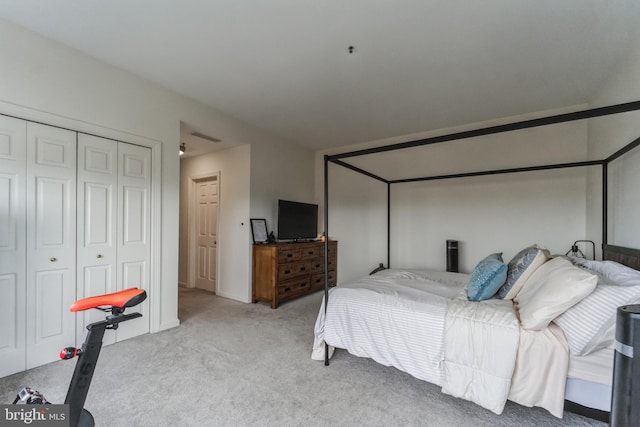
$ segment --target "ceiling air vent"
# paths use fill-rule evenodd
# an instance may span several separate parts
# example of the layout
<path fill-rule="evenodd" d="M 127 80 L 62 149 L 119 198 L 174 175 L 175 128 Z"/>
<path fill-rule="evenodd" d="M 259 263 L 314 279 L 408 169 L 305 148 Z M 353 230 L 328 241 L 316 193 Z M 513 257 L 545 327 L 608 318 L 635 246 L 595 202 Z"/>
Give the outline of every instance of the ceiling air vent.
<path fill-rule="evenodd" d="M 221 142 L 221 140 L 204 134 L 197 132 L 192 132 L 191 135 L 199 138 L 207 140 L 212 142 L 217 143 Z"/>

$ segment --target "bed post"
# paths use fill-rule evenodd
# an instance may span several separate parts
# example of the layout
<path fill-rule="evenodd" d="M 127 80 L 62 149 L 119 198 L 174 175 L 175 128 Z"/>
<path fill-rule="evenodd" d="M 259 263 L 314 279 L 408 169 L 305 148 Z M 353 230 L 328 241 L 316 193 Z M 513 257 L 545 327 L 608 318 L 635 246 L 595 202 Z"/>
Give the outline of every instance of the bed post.
<path fill-rule="evenodd" d="M 391 228 L 390 230 L 391 224 L 391 219 L 390 221 L 391 213 L 391 183 L 387 181 L 387 268 L 391 268 L 390 263 L 390 248 Z"/>
<path fill-rule="evenodd" d="M 328 246 L 329 235 L 328 230 L 328 155 L 324 155 L 324 204 L 323 208 L 324 212 L 324 219 L 323 217 L 324 225 L 324 278 L 325 282 L 324 299 L 324 311 L 326 316 L 328 301 L 329 282 L 328 269 L 328 259 L 329 255 Z M 325 360 L 324 362 L 325 366 L 329 366 L 329 346 L 325 341 Z"/>
<path fill-rule="evenodd" d="M 605 161 L 602 165 L 602 245 L 608 244 L 608 179 L 608 161 Z"/>

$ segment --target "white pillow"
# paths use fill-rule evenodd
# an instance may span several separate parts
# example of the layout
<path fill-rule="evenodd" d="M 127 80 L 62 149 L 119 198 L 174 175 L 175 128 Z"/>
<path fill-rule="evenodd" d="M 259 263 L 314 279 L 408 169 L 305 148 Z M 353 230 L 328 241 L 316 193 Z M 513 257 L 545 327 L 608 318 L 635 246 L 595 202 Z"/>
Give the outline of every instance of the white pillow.
<path fill-rule="evenodd" d="M 544 328 L 554 319 L 588 295 L 593 291 L 597 283 L 596 276 L 573 265 L 570 261 L 562 258 L 554 258 L 542 265 L 534 271 L 514 300 L 517 304 L 522 327 L 526 329 L 539 330 Z"/>
<path fill-rule="evenodd" d="M 588 260 L 576 257 L 570 257 L 570 260 L 575 264 L 602 275 L 610 281 L 620 286 L 633 286 L 640 285 L 640 271 L 636 270 L 614 261 L 602 261 Z"/>
<path fill-rule="evenodd" d="M 637 302 L 640 298 L 640 285 L 632 286 L 618 286 L 604 283 L 600 280 L 595 290 L 585 298 L 556 318 L 554 322 L 562 329 L 568 342 L 571 354 L 581 356 L 589 354 L 612 343 L 614 330 L 612 327 L 616 320 L 617 307 Z"/>

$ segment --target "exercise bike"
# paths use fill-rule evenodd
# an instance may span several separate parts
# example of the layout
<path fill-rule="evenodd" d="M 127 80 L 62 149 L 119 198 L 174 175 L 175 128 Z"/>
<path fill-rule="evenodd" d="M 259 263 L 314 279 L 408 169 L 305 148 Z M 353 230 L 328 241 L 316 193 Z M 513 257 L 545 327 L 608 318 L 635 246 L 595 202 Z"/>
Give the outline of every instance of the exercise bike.
<path fill-rule="evenodd" d="M 131 288 L 118 292 L 81 299 L 72 304 L 70 312 L 78 312 L 90 309 L 97 309 L 109 313 L 104 321 L 92 323 L 87 326 L 88 333 L 81 348 L 67 347 L 60 352 L 60 359 L 78 358 L 64 403 L 69 405 L 69 427 L 95 427 L 95 422 L 93 416 L 84 406 L 98 358 L 102 347 L 102 342 L 104 334 L 107 329 L 117 329 L 120 323 L 143 316 L 139 313 L 123 314 L 126 308 L 133 307 L 143 302 L 147 298 L 146 291 L 136 288 Z M 14 404 L 20 401 L 36 404 L 44 404 L 49 403 L 42 394 L 26 386 L 19 392 Z"/>

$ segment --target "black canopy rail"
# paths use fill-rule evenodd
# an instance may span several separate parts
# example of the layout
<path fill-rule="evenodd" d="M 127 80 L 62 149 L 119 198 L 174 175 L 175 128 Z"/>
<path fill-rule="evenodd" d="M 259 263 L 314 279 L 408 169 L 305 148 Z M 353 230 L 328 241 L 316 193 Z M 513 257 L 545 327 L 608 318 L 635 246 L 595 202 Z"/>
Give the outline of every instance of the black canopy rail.
<path fill-rule="evenodd" d="M 640 109 L 640 100 L 631 102 L 561 114 L 488 127 L 442 135 L 406 142 L 387 145 L 331 155 L 328 156 L 328 160 L 333 162 L 334 160 L 403 149 L 438 143 L 512 131 L 554 124 L 618 114 L 626 112 L 635 111 Z"/>
<path fill-rule="evenodd" d="M 329 193 L 328 165 L 330 162 L 387 184 L 387 267 L 390 267 L 391 215 L 391 184 L 472 177 L 567 168 L 595 166 L 602 166 L 602 245 L 608 244 L 608 165 L 612 162 L 640 145 L 640 137 L 629 143 L 605 159 L 501 169 L 400 179 L 387 179 L 341 160 L 344 159 L 434 144 L 549 125 L 605 116 L 640 110 L 640 100 L 630 102 L 572 112 L 488 127 L 425 138 L 417 140 L 381 146 L 324 156 L 324 218 L 325 252 L 325 315 L 327 310 L 329 285 L 328 277 Z M 328 344 L 325 343 L 325 365 L 329 365 Z"/>

